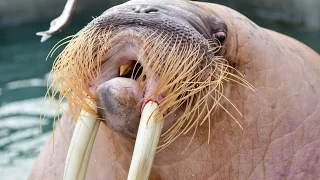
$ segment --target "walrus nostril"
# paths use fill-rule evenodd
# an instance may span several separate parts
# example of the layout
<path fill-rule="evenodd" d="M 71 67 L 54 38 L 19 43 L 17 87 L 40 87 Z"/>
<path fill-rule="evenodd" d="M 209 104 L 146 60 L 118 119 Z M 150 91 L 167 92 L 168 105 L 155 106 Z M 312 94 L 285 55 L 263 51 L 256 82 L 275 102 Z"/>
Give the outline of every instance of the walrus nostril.
<path fill-rule="evenodd" d="M 147 13 L 158 12 L 158 9 L 154 7 L 150 6 L 136 6 L 138 7 L 134 7 L 133 10 L 135 13 Z"/>
<path fill-rule="evenodd" d="M 141 12 L 148 13 L 154 12 L 158 12 L 158 9 L 157 9 L 153 7 L 146 7 L 148 8 L 144 8 Z"/>

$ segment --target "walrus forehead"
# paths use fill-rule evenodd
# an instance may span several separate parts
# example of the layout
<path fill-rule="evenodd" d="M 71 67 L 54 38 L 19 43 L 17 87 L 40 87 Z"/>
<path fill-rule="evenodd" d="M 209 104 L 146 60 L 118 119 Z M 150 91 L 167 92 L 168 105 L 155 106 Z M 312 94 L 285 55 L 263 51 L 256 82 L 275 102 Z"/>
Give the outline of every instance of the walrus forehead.
<path fill-rule="evenodd" d="M 227 28 L 223 21 L 206 12 L 197 6 L 186 1 L 177 0 L 173 1 L 143 1 L 139 0 L 137 1 L 130 1 L 121 5 L 116 6 L 106 11 L 92 22 L 92 25 L 101 27 L 112 26 L 116 27 L 123 26 L 150 27 L 173 33 L 175 35 L 179 35 L 193 39 L 212 39 L 212 33 L 219 30 L 227 32 Z"/>
<path fill-rule="evenodd" d="M 105 13 L 94 20 L 90 25 L 101 27 L 106 27 L 110 26 L 119 28 L 127 27 L 131 27 L 136 29 L 139 28 L 149 28 L 162 31 L 169 32 L 173 35 L 182 36 L 187 37 L 193 39 L 201 39 L 205 37 L 200 33 L 186 21 L 184 19 L 178 18 L 164 14 L 160 14 L 150 13 L 146 16 L 145 14 L 139 13 L 135 13 L 134 10 L 127 10 L 129 11 L 113 12 L 109 12 Z"/>

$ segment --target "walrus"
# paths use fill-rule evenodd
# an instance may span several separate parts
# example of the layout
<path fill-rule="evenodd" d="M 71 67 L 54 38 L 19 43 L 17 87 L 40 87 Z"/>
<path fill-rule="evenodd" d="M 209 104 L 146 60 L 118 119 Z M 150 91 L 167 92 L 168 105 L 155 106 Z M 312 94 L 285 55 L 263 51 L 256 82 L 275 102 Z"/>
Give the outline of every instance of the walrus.
<path fill-rule="evenodd" d="M 82 99 L 89 96 L 95 101 L 99 109 L 97 115 L 101 120 L 100 125 L 90 158 L 85 179 L 127 179 L 139 118 L 145 100 L 152 99 L 157 102 L 165 117 L 163 132 L 149 179 L 320 179 L 320 140 L 320 108 L 319 104 L 320 90 L 320 55 L 297 40 L 270 30 L 260 27 L 241 14 L 227 7 L 210 3 L 175 0 L 150 1 L 146 0 L 133 0 L 105 11 L 102 15 L 96 18 L 70 40 L 68 45 L 58 57 L 53 68 L 55 89 L 51 90 L 53 96 L 60 92 L 60 99 L 66 98 L 70 104 L 52 138 L 42 150 L 30 174 L 29 179 L 62 179 L 65 160 L 74 125 L 81 108 L 90 111 L 90 107 Z"/>

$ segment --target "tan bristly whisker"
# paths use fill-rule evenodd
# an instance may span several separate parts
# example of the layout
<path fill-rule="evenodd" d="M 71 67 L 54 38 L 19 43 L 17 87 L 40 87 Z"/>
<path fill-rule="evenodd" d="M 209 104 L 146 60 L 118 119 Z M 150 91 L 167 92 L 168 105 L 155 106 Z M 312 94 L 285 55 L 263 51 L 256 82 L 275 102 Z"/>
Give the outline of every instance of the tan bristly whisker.
<path fill-rule="evenodd" d="M 176 81 L 179 81 L 180 80 L 179 78 L 175 78 L 176 79 Z M 188 70 L 189 68 L 191 69 L 190 67 L 187 67 Z M 180 87 L 182 90 L 183 86 Z M 175 84 L 176 82 L 174 82 L 172 84 Z M 189 73 L 188 71 L 186 73 Z M 174 92 L 173 92 L 174 95 Z M 180 76 L 181 77 L 181 76 Z M 181 79 L 182 79 L 182 78 Z"/>
<path fill-rule="evenodd" d="M 196 94 L 200 91 L 203 89 L 201 89 L 199 90 L 190 92 L 190 93 L 184 96 L 178 100 L 175 100 L 174 102 L 175 104 L 178 103 L 184 102 L 186 100 L 190 97 L 194 96 Z M 177 94 L 176 97 L 179 97 L 180 94 Z"/>
<path fill-rule="evenodd" d="M 142 67 L 143 66 L 139 66 L 139 67 L 136 71 L 136 68 L 139 62 L 137 60 L 134 66 L 133 71 L 133 72 L 131 76 L 131 79 L 136 79 L 138 74 L 137 74 L 140 70 Z"/>
<path fill-rule="evenodd" d="M 163 145 L 159 146 L 160 150 L 160 151 L 171 144 L 174 141 L 182 134 L 186 131 L 184 130 L 189 126 L 185 126 L 183 130 L 182 131 L 181 129 L 179 133 L 179 128 L 180 130 L 184 124 L 185 123 L 181 121 L 183 120 L 182 118 L 180 122 L 181 122 L 183 123 L 178 123 L 173 126 L 175 126 L 173 130 L 168 134 L 164 141 L 165 143 Z M 192 126 L 197 123 L 197 120 L 196 120 L 194 121 L 193 121 L 193 125 L 190 126 Z M 193 115 L 192 117 L 192 119 L 195 114 L 196 113 L 191 114 Z M 192 123 L 192 121 L 189 121 L 188 124 L 191 123 Z M 197 111 L 199 110 L 197 107 Z M 192 142 L 192 139 L 191 140 Z"/>
<path fill-rule="evenodd" d="M 180 69 L 179 69 L 175 72 L 180 72 L 181 74 L 185 74 L 190 73 L 190 70 L 188 69 L 192 69 L 197 66 L 195 62 L 195 65 L 191 66 L 193 65 L 189 65 L 192 67 L 187 66 L 183 71 L 182 69 L 182 73 Z M 180 76 L 180 78 L 178 77 L 173 79 L 173 81 L 169 84 L 167 85 L 170 86 L 171 84 L 175 84 L 179 81 L 183 80 L 185 78 Z"/>
<path fill-rule="evenodd" d="M 162 46 L 166 40 L 168 36 L 168 34 L 165 34 L 163 39 L 160 39 L 160 43 L 156 43 L 154 48 L 160 52 L 161 51 L 163 50 L 158 47 Z M 148 56 L 149 52 L 147 52 L 149 49 L 149 44 L 146 43 L 142 48 L 142 50 L 141 55 L 144 56 Z M 151 36 L 149 37 L 148 37 L 146 41 L 155 41 L 159 39 L 161 37 L 157 36 L 155 37 Z M 153 55 L 148 58 L 152 59 L 156 59 L 155 58 L 159 53 L 156 52 L 152 54 Z M 169 47 L 169 44 L 167 44 L 167 47 Z M 160 63 L 156 61 L 155 63 Z"/>
<path fill-rule="evenodd" d="M 180 99 L 175 102 L 179 102 L 184 100 L 190 97 L 191 96 L 192 96 L 202 91 L 202 89 L 198 89 L 197 91 L 194 91 L 186 96 L 185 96 L 181 99 Z M 203 97 L 200 101 L 204 100 L 206 97 Z"/>
<path fill-rule="evenodd" d="M 232 118 L 239 126 L 243 131 L 243 127 L 242 126 L 231 113 L 227 110 L 226 110 L 224 106 L 222 106 L 218 101 L 217 103 L 219 106 L 220 107 L 231 117 L 232 117 Z"/>
<path fill-rule="evenodd" d="M 68 39 L 72 38 L 76 35 L 70 35 L 72 36 L 68 36 L 62 39 L 55 44 L 51 49 L 48 54 L 46 58 L 46 60 L 50 57 L 51 58 L 54 53 L 55 50 L 56 52 L 56 49 L 59 49 L 55 47 L 59 46 L 60 48 L 60 43 L 69 42 L 71 41 L 66 39 Z"/>
<path fill-rule="evenodd" d="M 58 125 L 60 130 L 60 133 L 64 141 L 68 143 L 69 144 L 70 143 L 65 134 L 62 127 L 61 122 L 61 117 L 58 121 Z"/>
<path fill-rule="evenodd" d="M 175 127 L 176 123 L 178 127 L 178 124 L 181 128 L 185 122 L 181 121 L 186 117 L 188 117 L 188 114 L 191 114 L 190 121 L 185 125 L 184 130 L 183 128 L 177 136 L 178 130 L 174 131 L 173 130 L 168 134 L 164 140 L 164 142 L 173 141 L 186 131 L 186 130 L 190 125 L 191 122 L 192 124 L 192 121 L 191 121 L 195 115 L 195 114 L 197 114 L 192 112 L 200 109 L 198 108 L 196 109 L 194 109 L 189 112 L 185 115 L 185 113 L 182 117 L 181 116 L 178 120 L 173 126 L 173 128 L 177 128 Z M 193 121 L 193 125 L 190 126 L 193 126 L 195 124 L 198 118 L 194 121 Z M 193 105 L 192 100 L 190 103 L 191 107 Z M 202 113 L 201 111 L 200 115 Z M 201 104 L 203 103 L 198 103 Z M 199 98 L 198 96 L 197 98 Z M 175 138 L 172 138 L 173 137 Z"/>
<path fill-rule="evenodd" d="M 212 115 L 212 111 L 216 108 L 217 103 L 215 101 L 214 103 L 210 109 L 209 108 L 207 104 L 206 105 L 207 111 L 207 115 L 205 116 L 200 124 L 201 127 L 203 123 L 208 120 L 209 122 L 210 120 L 210 116 Z"/>
<path fill-rule="evenodd" d="M 49 57 L 50 59 L 56 51 L 57 50 L 61 47 L 69 43 L 70 43 L 71 40 L 66 40 L 68 41 L 62 42 L 58 45 L 52 49 L 50 53 L 52 53 L 50 55 L 48 54 L 47 58 L 46 56 L 46 61 Z"/>
<path fill-rule="evenodd" d="M 154 56 L 150 57 L 149 63 L 150 66 L 153 68 L 151 70 L 155 71 L 153 72 L 158 72 L 158 69 L 154 69 L 154 67 L 158 68 L 162 67 L 161 65 L 163 64 L 166 59 L 164 59 L 164 61 L 159 60 L 155 61 L 153 60 L 156 59 L 157 59 L 158 53 L 157 51 L 162 52 L 162 51 L 166 51 L 167 53 L 167 48 L 169 51 L 170 45 L 169 47 L 169 42 L 168 45 L 167 45 L 163 48 L 161 48 L 157 49 L 157 50 L 154 54 Z M 172 55 L 173 57 L 172 52 L 173 54 L 172 50 L 171 50 L 167 56 L 168 57 L 162 57 L 160 56 L 161 60 L 163 58 L 167 58 L 169 59 Z M 171 49 L 174 49 L 176 45 L 176 43 L 174 43 L 172 48 Z M 164 72 L 163 75 L 164 79 L 167 74 L 167 73 Z M 150 63 L 154 63 L 152 64 L 150 64 Z M 155 57 L 157 58 L 154 58 Z"/>
<path fill-rule="evenodd" d="M 216 91 L 216 93 L 217 93 L 223 98 L 231 105 L 233 106 L 233 107 L 237 112 L 240 116 L 243 116 L 239 109 L 226 97 L 223 95 L 224 94 L 219 91 Z"/>
<path fill-rule="evenodd" d="M 184 153 L 191 144 L 194 138 L 197 131 L 198 126 L 198 122 L 195 126 L 193 135 L 192 136 L 188 144 L 184 150 L 183 150 L 181 154 L 185 154 Z"/>
<path fill-rule="evenodd" d="M 237 83 L 238 84 L 239 84 L 253 91 L 254 93 L 256 90 L 251 84 L 247 82 L 242 78 L 237 78 L 234 76 L 236 79 L 226 77 L 226 80 L 232 81 Z M 228 74 L 230 75 L 229 72 Z M 240 81 L 237 81 L 238 80 Z"/>
<path fill-rule="evenodd" d="M 190 130 L 194 125 L 193 123 L 190 127 L 189 125 L 188 127 L 184 132 L 184 134 L 188 133 Z M 201 99 L 201 105 L 204 104 L 205 104 L 206 99 L 203 99 L 202 101 Z M 205 111 L 204 107 L 199 114 L 199 111 L 198 114 L 200 115 Z M 196 120 L 194 121 L 199 121 L 197 120 L 201 117 L 199 116 L 198 116 Z M 208 95 L 205 95 L 206 98 L 207 98 Z M 199 109 L 200 108 L 196 109 L 199 110 Z"/>
<path fill-rule="evenodd" d="M 185 112 L 186 110 L 187 114 L 186 116 L 188 116 L 190 112 L 188 110 L 191 108 L 193 99 L 194 98 L 196 97 L 194 96 L 189 97 L 191 98 L 190 101 L 185 102 L 187 103 L 185 110 L 186 108 Z M 162 136 L 165 136 L 168 132 L 169 134 L 174 127 L 175 129 L 175 126 L 171 126 L 167 131 L 162 134 Z M 182 118 L 179 118 L 176 122 L 177 125 L 179 122 L 180 120 L 181 122 Z M 193 119 L 193 116 L 196 114 L 191 114 L 192 118 L 191 116 L 190 119 Z M 171 113 L 172 113 L 177 109 L 175 109 L 170 112 Z M 177 108 L 180 106 L 175 107 Z M 182 103 L 181 104 L 182 106 Z"/>
<path fill-rule="evenodd" d="M 87 87 L 86 83 L 90 81 L 94 81 L 95 76 L 99 73 L 99 68 L 96 68 L 97 59 L 94 59 L 89 57 L 95 47 L 94 41 L 89 38 L 96 36 L 92 33 L 83 32 L 79 33 L 72 38 L 67 46 L 59 56 L 55 60 L 52 72 L 55 78 L 53 84 L 58 84 L 58 89 L 62 95 L 66 97 L 69 101 L 69 106 L 74 107 L 82 107 L 90 112 L 90 108 L 88 108 L 88 105 L 82 102 L 82 98 L 86 95 L 93 97 Z M 52 91 L 52 95 L 56 94 L 58 90 L 52 90 L 53 86 L 49 86 Z M 71 107 L 71 112 L 74 117 L 77 113 Z M 80 54 L 78 50 L 82 52 L 87 52 L 90 54 L 86 55 Z M 82 47 L 80 41 L 86 41 L 85 42 Z M 100 61 L 98 58 L 98 67 Z M 104 35 L 104 39 L 108 36 Z M 70 88 L 71 92 L 68 92 Z M 56 48 L 60 46 L 58 45 Z M 72 85 L 75 84 L 76 86 Z M 81 69 L 81 71 L 78 70 Z M 66 72 L 66 74 L 63 73 Z"/>

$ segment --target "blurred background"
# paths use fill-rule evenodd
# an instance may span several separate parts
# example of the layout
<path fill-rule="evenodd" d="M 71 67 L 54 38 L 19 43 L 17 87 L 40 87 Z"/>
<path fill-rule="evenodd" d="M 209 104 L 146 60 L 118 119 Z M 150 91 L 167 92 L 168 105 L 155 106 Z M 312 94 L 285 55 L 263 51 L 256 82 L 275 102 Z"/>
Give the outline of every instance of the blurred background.
<path fill-rule="evenodd" d="M 30 170 L 40 150 L 46 141 L 51 137 L 53 118 L 56 112 L 56 102 L 50 102 L 43 100 L 47 87 L 48 73 L 52 65 L 54 58 L 45 61 L 47 55 L 50 50 L 58 41 L 67 36 L 76 33 L 95 17 L 100 15 L 103 11 L 114 5 L 124 2 L 124 0 L 81 0 L 74 19 L 70 26 L 60 33 L 54 36 L 44 43 L 40 43 L 40 37 L 35 35 L 36 32 L 48 29 L 50 21 L 58 16 L 62 11 L 65 4 L 66 0 L 1 0 L 0 3 L 0 179 L 6 180 L 17 179 L 27 179 Z M 259 25 L 291 36 L 305 43 L 319 53 L 320 51 L 320 0 L 227 0 L 207 0 L 207 2 L 214 2 L 226 5 L 244 14 Z M 39 118 L 40 114 L 47 114 L 43 121 L 43 133 L 40 135 L 39 122 Z"/>

